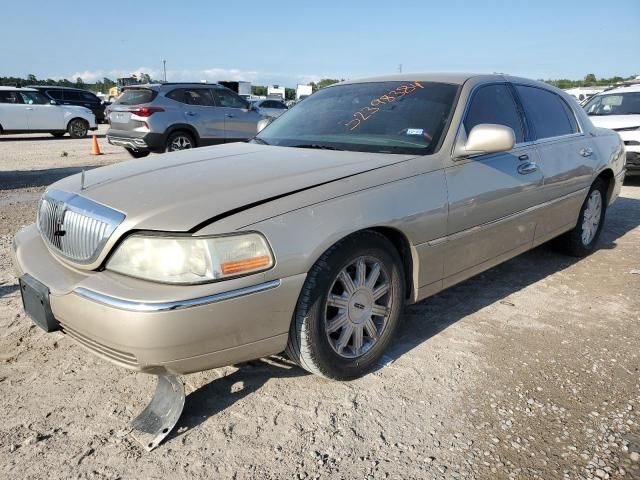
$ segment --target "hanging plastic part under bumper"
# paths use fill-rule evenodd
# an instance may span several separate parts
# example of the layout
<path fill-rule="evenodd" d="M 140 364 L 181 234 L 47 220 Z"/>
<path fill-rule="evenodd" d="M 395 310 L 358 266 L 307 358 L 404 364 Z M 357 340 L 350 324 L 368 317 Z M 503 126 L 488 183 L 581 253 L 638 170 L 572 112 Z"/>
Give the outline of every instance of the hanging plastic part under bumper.
<path fill-rule="evenodd" d="M 152 400 L 147 406 L 132 422 L 132 435 L 147 451 L 151 451 L 158 446 L 177 424 L 184 406 L 185 400 L 184 386 L 177 376 L 161 375 L 157 377 L 157 384 Z"/>

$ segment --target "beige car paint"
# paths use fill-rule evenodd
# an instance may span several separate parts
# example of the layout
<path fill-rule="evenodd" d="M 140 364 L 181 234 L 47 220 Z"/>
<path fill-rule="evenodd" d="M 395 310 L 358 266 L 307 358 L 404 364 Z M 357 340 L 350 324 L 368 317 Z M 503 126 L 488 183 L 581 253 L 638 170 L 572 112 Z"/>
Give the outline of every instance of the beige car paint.
<path fill-rule="evenodd" d="M 188 373 L 283 351 L 292 315 L 306 273 L 321 254 L 342 238 L 360 229 L 375 228 L 391 236 L 407 250 L 406 266 L 410 271 L 410 301 L 420 300 L 574 227 L 589 185 L 602 170 L 613 173 L 609 201 L 615 200 L 624 176 L 624 148 L 615 132 L 594 128 L 582 110 L 574 108 L 582 132 L 576 135 L 518 145 L 509 152 L 460 158 L 453 154 L 467 102 L 475 86 L 490 82 L 512 81 L 550 89 L 566 98 L 564 93 L 541 83 L 497 75 L 396 75 L 363 81 L 414 80 L 454 82 L 462 85 L 460 96 L 439 152 L 423 157 L 314 150 L 244 144 L 231 144 L 152 157 L 87 172 L 84 191 L 77 174 L 54 184 L 56 189 L 75 192 L 127 214 L 93 265 L 74 265 L 49 251 L 33 225 L 15 236 L 16 266 L 50 287 L 53 311 L 74 338 L 90 350 L 127 368 L 156 373 Z M 206 236 L 248 230 L 262 232 L 272 247 L 277 264 L 266 272 L 208 284 L 188 286 L 157 284 L 98 269 L 121 237 L 132 229 L 183 232 Z M 112 307 L 79 296 L 78 287 L 119 299 L 148 303 L 196 298 L 260 284 L 275 280 L 282 282 L 277 288 L 207 305 L 171 311 L 141 313 Z M 539 166 L 537 171 L 519 177 L 517 167 L 523 153 Z M 136 358 L 135 362 L 115 360 L 120 351 Z M 588 158 L 578 153 L 586 145 L 595 152 Z"/>

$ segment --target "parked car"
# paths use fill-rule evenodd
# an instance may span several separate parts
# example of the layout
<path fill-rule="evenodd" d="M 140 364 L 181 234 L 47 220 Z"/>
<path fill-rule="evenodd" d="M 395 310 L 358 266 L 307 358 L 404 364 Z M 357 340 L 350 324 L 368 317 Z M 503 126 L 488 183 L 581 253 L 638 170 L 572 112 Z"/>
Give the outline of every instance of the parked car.
<path fill-rule="evenodd" d="M 125 147 L 130 154 L 136 158 L 147 156 L 151 152 L 171 152 L 206 145 L 244 141 L 256 135 L 260 127 L 266 124 L 262 115 L 250 106 L 251 104 L 229 89 L 216 84 L 186 83 L 167 83 L 163 84 L 128 87 L 109 107 L 109 116 L 110 128 L 107 133 L 109 143 Z"/>
<path fill-rule="evenodd" d="M 629 173 L 640 173 L 640 83 L 611 89 L 593 97 L 583 106 L 595 126 L 616 130 L 623 140 L 626 148 L 626 167 Z"/>
<path fill-rule="evenodd" d="M 625 173 L 625 146 L 614 131 L 594 128 L 585 112 L 566 94 L 548 84 L 504 75 L 407 74 L 344 82 L 318 91 L 260 132 L 254 140 L 108 166 L 63 179 L 46 189 L 39 206 L 37 225 L 28 226 L 15 236 L 14 250 L 26 312 L 43 330 L 60 330 L 101 357 L 128 369 L 162 375 L 194 372 L 283 352 L 309 372 L 339 380 L 360 377 L 372 368 L 395 337 L 404 305 L 417 302 L 553 238 L 570 255 L 585 256 L 596 249 L 608 206 L 618 197 Z M 140 108 L 168 108 L 164 87 L 128 91 L 146 100 Z M 180 104 L 195 87 L 166 87 L 170 91 Z"/>
<path fill-rule="evenodd" d="M 0 87 L 0 133 L 26 133 L 47 132 L 56 137 L 61 137 L 68 132 L 72 138 L 84 138 L 88 131 L 96 129 L 95 115 L 90 110 L 84 107 L 58 104 L 56 100 L 52 100 L 37 90 L 29 88 Z"/>
<path fill-rule="evenodd" d="M 258 112 L 264 116 L 276 118 L 283 114 L 288 108 L 286 104 L 279 100 L 273 100 L 266 99 L 262 100 L 252 101 L 253 106 Z"/>
<path fill-rule="evenodd" d="M 63 105 L 73 105 L 85 107 L 93 112 L 97 123 L 105 123 L 105 109 L 104 102 L 93 93 L 85 90 L 70 87 L 48 86 L 34 85 L 28 87 L 39 91 L 51 99 L 56 100 L 57 103 Z"/>

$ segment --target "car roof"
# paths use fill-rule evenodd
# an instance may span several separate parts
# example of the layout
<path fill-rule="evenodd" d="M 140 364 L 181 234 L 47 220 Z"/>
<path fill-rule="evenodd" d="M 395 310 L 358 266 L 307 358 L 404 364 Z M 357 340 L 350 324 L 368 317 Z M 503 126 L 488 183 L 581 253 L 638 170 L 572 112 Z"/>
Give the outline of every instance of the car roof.
<path fill-rule="evenodd" d="M 499 82 L 507 81 L 521 83 L 536 85 L 546 88 L 555 90 L 555 87 L 546 83 L 525 78 L 501 73 L 486 74 L 480 73 L 458 72 L 426 72 L 422 73 L 415 73 L 399 74 L 371 77 L 344 81 L 334 85 L 375 82 L 398 81 L 417 81 L 445 83 L 461 85 L 471 79 L 477 79 L 488 82 L 494 81 Z"/>
<path fill-rule="evenodd" d="M 59 90 L 78 91 L 93 93 L 87 90 L 75 87 L 56 86 L 50 85 L 29 85 L 25 88 L 38 89 L 55 89 Z"/>
<path fill-rule="evenodd" d="M 166 83 L 138 84 L 124 86 L 123 88 L 127 89 L 136 88 L 145 88 L 149 89 L 158 90 L 165 88 L 172 88 L 177 86 L 188 87 L 210 87 L 227 88 L 217 83 L 188 82 L 168 82 Z"/>
<path fill-rule="evenodd" d="M 37 90 L 32 88 L 22 87 L 1 86 L 0 86 L 0 90 L 3 90 L 8 91 L 6 90 L 13 91 L 29 91 L 36 92 Z"/>
<path fill-rule="evenodd" d="M 615 93 L 634 92 L 640 92 L 640 83 L 636 84 L 634 84 L 618 86 L 608 89 L 598 94 L 598 95 Z"/>

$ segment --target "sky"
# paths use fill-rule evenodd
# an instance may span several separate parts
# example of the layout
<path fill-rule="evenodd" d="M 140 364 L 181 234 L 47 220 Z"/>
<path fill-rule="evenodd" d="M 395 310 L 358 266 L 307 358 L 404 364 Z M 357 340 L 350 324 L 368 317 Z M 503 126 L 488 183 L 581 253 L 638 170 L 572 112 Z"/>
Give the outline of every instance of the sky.
<path fill-rule="evenodd" d="M 162 79 L 162 60 L 166 60 L 168 81 L 247 80 L 259 85 L 278 84 L 289 86 L 325 78 L 352 78 L 397 73 L 402 65 L 402 72 L 450 71 L 499 72 L 539 79 L 580 79 L 590 72 L 599 77 L 640 75 L 640 0 L 512 0 L 380 1 L 376 0 L 270 1 L 241 0 L 233 2 L 184 0 L 180 1 L 90 2 L 32 0 L 24 5 L 2 0 L 5 5 L 0 16 L 0 76 L 23 76 L 34 74 L 39 78 L 81 78 L 86 82 L 146 72 L 156 79 Z"/>

